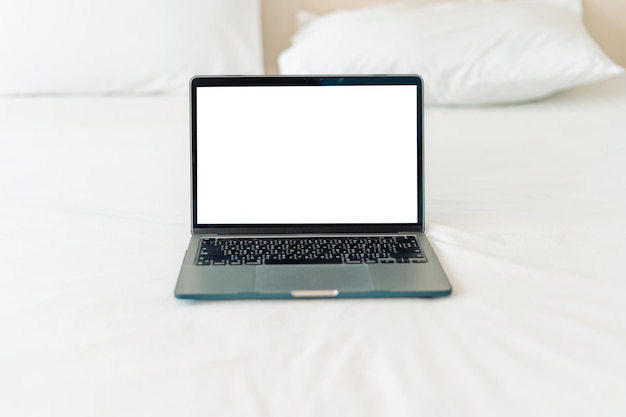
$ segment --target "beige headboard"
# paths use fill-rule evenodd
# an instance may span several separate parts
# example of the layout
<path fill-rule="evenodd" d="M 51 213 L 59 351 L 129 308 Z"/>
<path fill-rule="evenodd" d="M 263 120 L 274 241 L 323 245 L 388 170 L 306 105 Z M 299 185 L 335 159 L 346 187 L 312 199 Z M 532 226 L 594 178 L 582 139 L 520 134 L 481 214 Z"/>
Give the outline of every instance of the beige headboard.
<path fill-rule="evenodd" d="M 338 9 L 351 8 L 391 2 L 396 0 L 262 0 L 262 10 L 265 66 L 268 74 L 277 74 L 277 66 L 276 61 L 278 54 L 289 46 L 291 37 L 295 30 L 295 15 L 298 10 L 306 10 L 318 13 L 326 13 Z M 617 63 L 626 67 L 626 0 L 583 0 L 584 21 L 588 30 L 605 52 Z"/>

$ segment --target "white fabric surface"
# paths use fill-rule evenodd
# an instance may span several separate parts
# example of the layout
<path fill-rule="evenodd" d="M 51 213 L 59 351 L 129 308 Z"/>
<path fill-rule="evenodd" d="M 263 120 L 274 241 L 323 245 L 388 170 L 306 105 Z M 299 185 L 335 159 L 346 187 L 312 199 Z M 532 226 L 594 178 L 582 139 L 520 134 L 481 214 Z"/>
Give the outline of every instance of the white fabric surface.
<path fill-rule="evenodd" d="M 450 297 L 441 299 L 184 302 L 174 298 L 173 289 L 189 234 L 187 97 L 0 99 L 0 370 L 0 416 L 38 416 L 341 416 L 617 416 L 626 415 L 626 286 L 623 251 L 626 244 L 626 77 L 622 77 L 572 91 L 535 104 L 477 109 L 426 109 L 426 218 L 429 235 L 455 289 Z"/>
<path fill-rule="evenodd" d="M 191 76 L 199 74 L 263 74 L 260 7 L 260 0 L 38 0 L 2 0 L 0 6 L 0 95 L 17 94 L 64 94 L 186 92 Z"/>
<path fill-rule="evenodd" d="M 281 53 L 278 60 L 281 74 L 420 74 L 425 78 L 425 102 L 450 105 L 475 105 L 518 102 L 542 98 L 562 90 L 608 78 L 624 71 L 610 61 L 588 34 L 582 22 L 580 0 L 414 0 L 333 12 L 317 18 L 301 16 L 303 25 L 294 36 L 290 47 Z"/>

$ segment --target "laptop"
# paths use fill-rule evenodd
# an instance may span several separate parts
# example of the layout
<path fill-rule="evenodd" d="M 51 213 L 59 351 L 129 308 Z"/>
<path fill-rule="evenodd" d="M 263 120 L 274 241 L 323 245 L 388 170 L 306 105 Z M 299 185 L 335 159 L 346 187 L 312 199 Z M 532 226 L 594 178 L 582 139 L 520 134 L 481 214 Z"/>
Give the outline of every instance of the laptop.
<path fill-rule="evenodd" d="M 418 76 L 199 76 L 190 81 L 191 144 L 191 208 L 192 234 L 176 284 L 175 297 L 183 299 L 271 299 L 395 297 L 437 297 L 449 295 L 453 289 L 424 233 L 423 119 L 422 79 Z"/>

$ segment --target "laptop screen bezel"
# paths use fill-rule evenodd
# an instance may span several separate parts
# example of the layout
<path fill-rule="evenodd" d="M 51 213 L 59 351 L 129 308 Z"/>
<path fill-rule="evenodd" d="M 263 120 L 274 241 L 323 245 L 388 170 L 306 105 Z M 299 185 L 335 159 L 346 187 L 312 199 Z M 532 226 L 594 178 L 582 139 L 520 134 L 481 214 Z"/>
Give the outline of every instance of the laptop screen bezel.
<path fill-rule="evenodd" d="M 389 233 L 413 231 L 421 233 L 424 229 L 424 215 L 423 140 L 423 96 L 422 79 L 417 75 L 385 75 L 363 76 L 348 75 L 344 76 L 196 76 L 190 80 L 190 136 L 191 158 L 191 202 L 192 234 L 271 234 L 330 233 Z M 333 86 L 335 85 L 414 85 L 417 89 L 417 186 L 418 206 L 417 223 L 373 223 L 325 224 L 197 224 L 197 89 L 201 87 L 248 86 Z M 389 204 L 393 204 L 392 198 Z"/>

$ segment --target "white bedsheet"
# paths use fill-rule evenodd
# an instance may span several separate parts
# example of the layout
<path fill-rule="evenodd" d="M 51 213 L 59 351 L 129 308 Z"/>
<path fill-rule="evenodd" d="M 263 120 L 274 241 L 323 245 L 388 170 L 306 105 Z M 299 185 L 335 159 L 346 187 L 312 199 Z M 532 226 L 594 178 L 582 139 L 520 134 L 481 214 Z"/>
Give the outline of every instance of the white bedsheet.
<path fill-rule="evenodd" d="M 189 236 L 187 98 L 182 96 L 0 99 L 0 415 L 5 416 L 395 416 L 626 416 L 626 284 L 623 253 L 626 246 L 626 76 L 525 105 L 487 108 L 429 108 L 426 113 L 426 230 L 453 284 L 453 295 L 444 299 L 187 302 L 174 299 L 173 287 Z"/>

